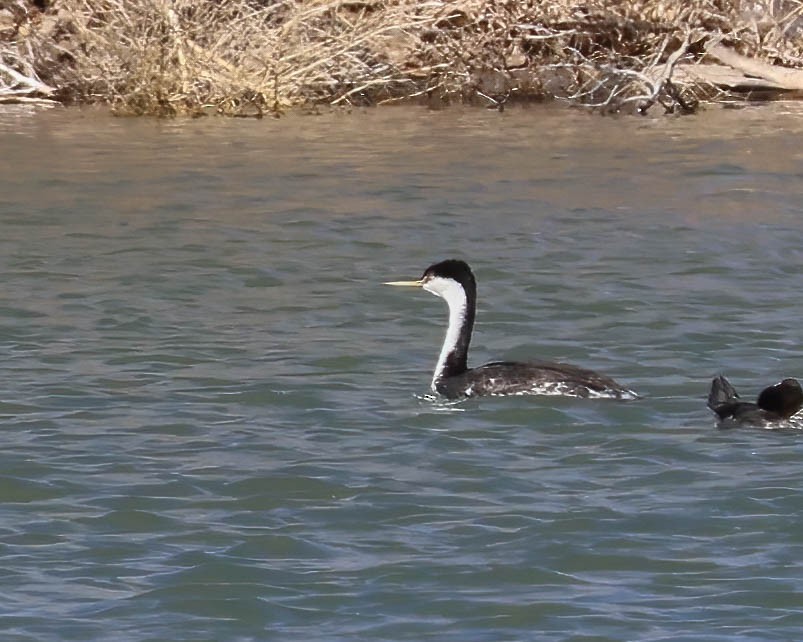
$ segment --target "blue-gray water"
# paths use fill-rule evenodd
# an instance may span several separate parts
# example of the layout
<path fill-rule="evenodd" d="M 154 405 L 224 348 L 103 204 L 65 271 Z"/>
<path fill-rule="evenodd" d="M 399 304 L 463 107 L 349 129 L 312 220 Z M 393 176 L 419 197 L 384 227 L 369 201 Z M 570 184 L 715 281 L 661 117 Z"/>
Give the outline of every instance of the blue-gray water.
<path fill-rule="evenodd" d="M 711 376 L 724 371 L 746 399 L 784 376 L 802 376 L 800 310 L 803 263 L 803 120 L 775 106 L 679 119 L 615 119 L 546 110 L 498 112 L 390 110 L 259 122 L 224 120 L 162 122 L 114 119 L 90 112 L 0 112 L 0 638 L 4 641 L 396 641 L 783 641 L 798 640 L 803 626 L 803 435 L 798 431 L 717 430 L 704 401 Z M 544 357 L 596 368 L 630 385 L 645 397 L 632 403 L 545 398 L 493 399 L 446 406 L 422 400 L 444 331 L 445 305 L 427 293 L 383 287 L 381 281 L 416 278 L 430 262 L 453 256 L 470 260 L 478 277 L 480 300 L 472 359 Z"/>

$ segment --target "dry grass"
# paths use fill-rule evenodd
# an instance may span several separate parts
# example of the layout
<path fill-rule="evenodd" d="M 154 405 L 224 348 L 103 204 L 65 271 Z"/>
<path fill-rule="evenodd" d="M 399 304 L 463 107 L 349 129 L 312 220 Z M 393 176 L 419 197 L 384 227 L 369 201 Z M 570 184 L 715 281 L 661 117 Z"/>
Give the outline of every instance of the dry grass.
<path fill-rule="evenodd" d="M 501 107 L 510 99 L 556 99 L 612 111 L 645 111 L 661 103 L 667 111 L 694 110 L 698 99 L 712 94 L 701 84 L 680 85 L 672 81 L 675 66 L 699 62 L 709 42 L 722 42 L 751 57 L 791 67 L 803 67 L 803 0 L 690 0 L 588 0 L 584 2 L 529 0 L 52 0 L 43 14 L 28 4 L 25 16 L 9 9 L 16 27 L 0 31 L 0 62 L 55 88 L 62 101 L 105 103 L 121 114 L 222 114 L 248 116 L 282 113 L 285 109 L 323 105 L 365 105 L 415 99 L 438 105 L 451 102 L 473 102 Z"/>
<path fill-rule="evenodd" d="M 410 2 L 379 11 L 368 3 L 316 0 L 304 2 L 253 3 L 246 0 L 220 2 L 188 0 L 62 0 L 56 18 L 56 24 L 39 44 L 42 49 L 52 46 L 53 33 L 63 36 L 57 46 L 66 62 L 54 68 L 52 81 L 73 101 L 110 103 L 117 113 L 172 115 L 180 113 L 258 116 L 267 113 L 279 114 L 288 108 L 332 102 L 361 102 L 403 93 L 409 82 L 390 64 L 384 52 L 407 40 L 422 21 Z"/>

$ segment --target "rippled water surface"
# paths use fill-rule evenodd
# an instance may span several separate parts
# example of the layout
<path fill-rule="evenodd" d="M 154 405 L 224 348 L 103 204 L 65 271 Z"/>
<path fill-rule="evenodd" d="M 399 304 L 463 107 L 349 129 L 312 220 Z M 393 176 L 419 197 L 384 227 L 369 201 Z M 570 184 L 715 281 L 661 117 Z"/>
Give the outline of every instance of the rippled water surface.
<path fill-rule="evenodd" d="M 158 641 L 342 640 L 535 641 L 742 641 L 799 639 L 803 624 L 803 436 L 799 431 L 717 430 L 704 401 L 712 375 L 726 373 L 746 399 L 784 376 L 802 376 L 800 315 L 803 262 L 803 119 L 781 105 L 676 119 L 612 119 L 547 109 L 498 112 L 393 110 L 264 121 L 209 120 L 164 122 L 114 119 L 91 112 L 0 112 L 0 552 L 0 624 L 3 641 L 81 640 Z M 546 398 L 491 399 L 448 406 L 423 400 L 447 318 L 444 303 L 426 293 L 383 287 L 381 281 L 417 278 L 428 264 L 452 256 L 469 259 L 479 279 L 479 308 L 472 360 L 550 358 L 597 368 L 638 390 L 644 398 L 632 403 Z"/>

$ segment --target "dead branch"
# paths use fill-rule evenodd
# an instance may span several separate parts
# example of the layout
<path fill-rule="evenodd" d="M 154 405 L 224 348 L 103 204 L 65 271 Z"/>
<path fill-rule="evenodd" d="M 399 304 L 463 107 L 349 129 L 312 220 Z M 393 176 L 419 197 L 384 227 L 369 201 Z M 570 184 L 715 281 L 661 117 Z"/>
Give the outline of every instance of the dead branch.
<path fill-rule="evenodd" d="M 738 70 L 744 76 L 753 80 L 760 79 L 766 88 L 803 91 L 803 70 L 778 67 L 753 58 L 746 57 L 717 43 L 707 48 L 707 53 L 734 69 Z"/>
<path fill-rule="evenodd" d="M 0 98 L 19 98 L 24 96 L 39 99 L 50 96 L 55 92 L 54 88 L 47 85 L 37 78 L 32 69 L 27 69 L 26 73 L 22 73 L 10 66 L 0 61 Z M 19 66 L 26 66 L 22 64 Z"/>

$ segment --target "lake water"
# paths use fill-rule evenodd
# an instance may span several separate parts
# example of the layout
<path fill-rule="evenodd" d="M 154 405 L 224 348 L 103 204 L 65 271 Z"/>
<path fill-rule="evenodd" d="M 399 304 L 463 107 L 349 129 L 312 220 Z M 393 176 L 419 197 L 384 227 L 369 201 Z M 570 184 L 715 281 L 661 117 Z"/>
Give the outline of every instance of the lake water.
<path fill-rule="evenodd" d="M 746 399 L 785 376 L 803 377 L 800 316 L 803 263 L 803 109 L 783 104 L 681 118 L 615 119 L 552 109 L 485 111 L 394 109 L 271 120 L 156 121 L 112 118 L 90 111 L 0 111 L 0 552 L 1 640 L 243 641 L 740 641 L 797 640 L 803 627 L 803 435 L 798 431 L 718 430 L 704 402 L 712 376 L 724 372 Z M 491 399 L 450 405 L 423 400 L 443 334 L 447 308 L 426 292 L 384 287 L 382 281 L 418 278 L 428 264 L 449 256 L 470 260 L 479 281 L 479 306 L 471 362 L 538 357 L 600 369 L 644 396 L 632 403 L 554 398 Z"/>

